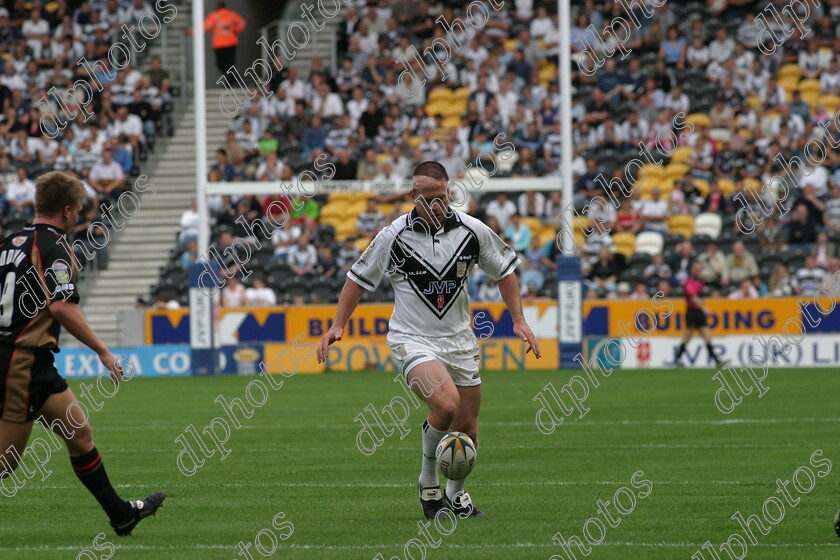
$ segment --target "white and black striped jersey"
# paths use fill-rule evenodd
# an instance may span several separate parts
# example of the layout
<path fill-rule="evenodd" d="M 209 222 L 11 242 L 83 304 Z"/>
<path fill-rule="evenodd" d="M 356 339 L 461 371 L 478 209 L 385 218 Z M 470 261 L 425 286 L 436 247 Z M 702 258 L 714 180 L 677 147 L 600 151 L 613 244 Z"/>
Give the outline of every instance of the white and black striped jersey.
<path fill-rule="evenodd" d="M 389 324 L 390 330 L 430 337 L 449 337 L 470 329 L 470 320 L 467 283 L 472 268 L 476 264 L 492 278 L 499 280 L 513 272 L 520 261 L 513 249 L 504 242 L 486 225 L 472 216 L 453 210 L 442 228 L 432 234 L 427 225 L 417 217 L 416 209 L 396 219 L 376 236 L 348 273 L 349 278 L 368 291 L 375 291 L 385 275 L 389 275 L 395 296 L 395 306 Z"/>

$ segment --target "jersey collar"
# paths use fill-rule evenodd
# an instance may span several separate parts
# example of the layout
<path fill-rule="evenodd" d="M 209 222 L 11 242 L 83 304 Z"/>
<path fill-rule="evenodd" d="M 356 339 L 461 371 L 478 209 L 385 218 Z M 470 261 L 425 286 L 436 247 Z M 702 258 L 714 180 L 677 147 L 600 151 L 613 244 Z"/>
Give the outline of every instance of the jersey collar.
<path fill-rule="evenodd" d="M 27 225 L 22 228 L 25 231 L 42 231 L 46 230 L 61 236 L 65 235 L 65 231 L 52 225 L 43 223 L 33 224 Z"/>
<path fill-rule="evenodd" d="M 410 213 L 408 219 L 408 224 L 407 228 L 416 232 L 428 232 L 428 228 L 424 222 L 419 217 L 415 207 Z M 460 226 L 460 221 L 457 216 L 455 211 L 450 209 L 449 215 L 443 225 L 443 230 L 448 231 Z"/>

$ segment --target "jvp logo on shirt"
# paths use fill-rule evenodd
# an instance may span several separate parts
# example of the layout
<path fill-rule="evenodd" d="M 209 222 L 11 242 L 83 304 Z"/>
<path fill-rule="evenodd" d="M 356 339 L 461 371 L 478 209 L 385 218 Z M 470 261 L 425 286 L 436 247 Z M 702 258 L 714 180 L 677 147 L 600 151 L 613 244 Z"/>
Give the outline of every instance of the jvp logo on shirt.
<path fill-rule="evenodd" d="M 435 293 L 438 294 L 449 294 L 455 289 L 457 285 L 456 281 L 452 280 L 444 280 L 442 281 L 431 281 L 423 293 L 427 295 Z"/>

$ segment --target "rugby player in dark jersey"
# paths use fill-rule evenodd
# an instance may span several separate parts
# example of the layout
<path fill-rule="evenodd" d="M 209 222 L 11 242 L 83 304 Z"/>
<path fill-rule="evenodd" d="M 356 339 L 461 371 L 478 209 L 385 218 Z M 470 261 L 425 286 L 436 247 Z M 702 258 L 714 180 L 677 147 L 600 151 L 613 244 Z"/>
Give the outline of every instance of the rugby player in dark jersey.
<path fill-rule="evenodd" d="M 41 417 L 58 436 L 65 440 L 73 470 L 82 483 L 94 496 L 108 516 L 117 535 L 128 535 L 141 520 L 155 513 L 164 501 L 164 492 L 156 492 L 143 500 L 127 501 L 121 499 L 110 483 L 102 459 L 93 442 L 91 429 L 73 393 L 54 365 L 54 353 L 57 353 L 61 326 L 96 353 L 116 384 L 123 376 L 121 364 L 90 327 L 80 309 L 76 281 L 77 268 L 64 233 L 75 225 L 85 197 L 85 189 L 80 181 L 60 172 L 50 172 L 38 178 L 35 196 L 36 212 L 34 222 L 0 241 L 0 467 L 0 477 L 12 476 L 22 458 L 36 418 Z"/>

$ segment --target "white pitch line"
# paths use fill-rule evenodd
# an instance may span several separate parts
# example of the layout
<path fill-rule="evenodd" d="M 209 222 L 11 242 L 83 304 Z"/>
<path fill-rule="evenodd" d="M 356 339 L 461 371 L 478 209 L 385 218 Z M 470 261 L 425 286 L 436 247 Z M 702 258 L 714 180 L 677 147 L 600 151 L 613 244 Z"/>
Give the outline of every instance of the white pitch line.
<path fill-rule="evenodd" d="M 359 550 L 403 548 L 405 543 L 383 544 L 346 545 L 302 544 L 291 544 L 278 546 L 276 553 L 286 549 L 339 550 Z M 119 545 L 115 546 L 119 550 L 237 550 L 237 546 L 222 544 L 172 545 L 167 546 L 157 545 Z M 518 542 L 517 543 L 479 544 L 470 545 L 449 543 L 440 546 L 439 548 L 466 549 L 533 548 L 557 548 L 556 544 L 548 543 Z M 680 548 L 700 548 L 703 543 L 635 542 L 605 542 L 591 547 L 657 547 Z M 45 545 L 37 547 L 0 547 L 1 552 L 75 551 L 88 545 L 81 544 L 77 546 L 55 546 Z M 795 548 L 826 547 L 835 548 L 840 547 L 840 543 L 759 543 L 749 547 L 772 548 Z"/>
<path fill-rule="evenodd" d="M 674 420 L 670 419 L 648 420 L 594 421 L 578 421 L 573 418 L 567 423 L 561 424 L 565 427 L 570 426 L 585 426 L 658 425 L 715 425 L 748 424 L 814 423 L 840 423 L 840 418 L 829 418 L 815 418 L 723 419 L 719 420 L 703 419 Z M 283 424 L 255 425 L 243 424 L 239 429 L 259 430 L 296 429 L 359 429 L 359 423 L 341 423 L 339 424 Z M 187 426 L 170 424 L 166 425 L 156 424 L 149 425 L 101 425 L 96 427 L 96 431 L 142 431 L 170 429 L 184 430 Z M 536 426 L 534 422 L 497 422 L 490 421 L 479 423 L 483 426 L 517 427 Z M 382 423 L 387 427 L 397 427 L 396 423 Z M 213 418 L 197 421 L 209 422 Z M 217 416 L 229 421 L 227 417 Z"/>
<path fill-rule="evenodd" d="M 410 488 L 416 486 L 411 484 L 397 483 L 306 483 L 284 482 L 257 482 L 213 483 L 178 482 L 166 484 L 170 488 L 192 488 L 208 486 L 216 488 L 222 487 L 231 488 L 270 488 L 277 487 L 300 488 Z M 540 482 L 492 482 L 479 484 L 483 487 L 556 486 L 618 485 L 626 484 L 626 481 L 544 481 Z M 655 481 L 659 485 L 729 485 L 764 484 L 760 481 L 754 481 L 716 480 L 710 481 L 688 480 L 677 480 L 673 481 Z M 29 488 L 33 490 L 47 489 L 51 490 L 62 489 L 78 489 L 79 485 L 37 485 L 23 487 L 22 490 Z M 124 488 L 148 488 L 146 484 L 114 484 L 113 487 Z"/>

